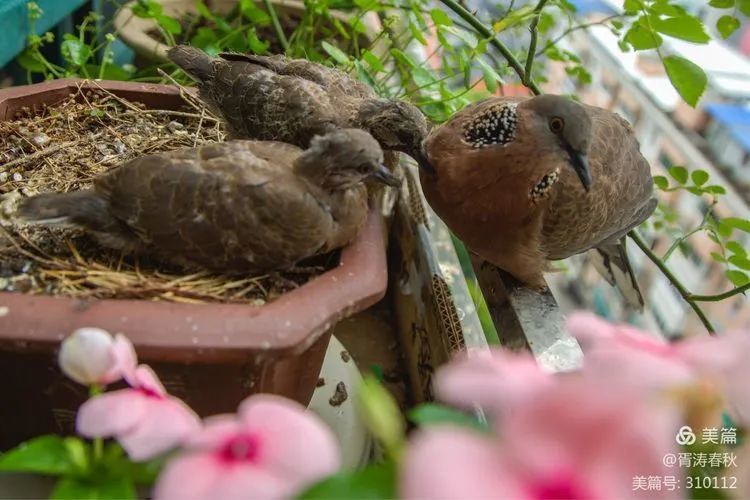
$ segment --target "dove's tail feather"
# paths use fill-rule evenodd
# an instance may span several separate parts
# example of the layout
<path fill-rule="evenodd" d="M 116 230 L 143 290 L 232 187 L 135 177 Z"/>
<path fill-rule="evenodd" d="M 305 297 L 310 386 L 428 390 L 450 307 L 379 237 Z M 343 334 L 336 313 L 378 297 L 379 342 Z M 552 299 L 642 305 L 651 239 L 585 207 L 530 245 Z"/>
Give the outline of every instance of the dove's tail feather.
<path fill-rule="evenodd" d="M 170 60 L 178 66 L 193 79 L 201 83 L 206 82 L 212 79 L 214 75 L 213 58 L 198 48 L 186 45 L 178 45 L 168 50 L 167 55 Z"/>
<path fill-rule="evenodd" d="M 629 306 L 639 311 L 643 310 L 645 302 L 629 260 L 627 254 L 624 237 L 615 243 L 611 243 L 599 246 L 591 254 L 591 260 L 594 266 L 610 285 L 615 286 L 619 289 Z"/>
<path fill-rule="evenodd" d="M 76 191 L 67 193 L 46 193 L 23 199 L 19 202 L 14 215 L 18 221 L 35 225 L 63 227 L 77 227 L 88 231 L 94 234 L 100 242 L 106 246 L 118 249 L 131 249 L 137 245 L 138 240 L 129 228 L 121 221 L 110 214 L 107 201 L 92 191 Z"/>

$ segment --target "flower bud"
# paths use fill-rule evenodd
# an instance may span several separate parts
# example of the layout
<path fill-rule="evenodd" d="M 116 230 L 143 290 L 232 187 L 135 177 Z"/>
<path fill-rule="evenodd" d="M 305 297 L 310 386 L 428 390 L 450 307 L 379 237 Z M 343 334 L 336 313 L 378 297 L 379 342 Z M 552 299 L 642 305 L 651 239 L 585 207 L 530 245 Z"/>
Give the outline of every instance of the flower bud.
<path fill-rule="evenodd" d="M 121 377 L 121 371 L 118 366 L 117 360 L 113 350 L 115 343 L 113 338 L 107 331 L 97 328 L 86 327 L 76 330 L 61 343 L 58 360 L 60 367 L 64 374 L 73 380 L 83 385 L 106 384 L 116 381 Z"/>

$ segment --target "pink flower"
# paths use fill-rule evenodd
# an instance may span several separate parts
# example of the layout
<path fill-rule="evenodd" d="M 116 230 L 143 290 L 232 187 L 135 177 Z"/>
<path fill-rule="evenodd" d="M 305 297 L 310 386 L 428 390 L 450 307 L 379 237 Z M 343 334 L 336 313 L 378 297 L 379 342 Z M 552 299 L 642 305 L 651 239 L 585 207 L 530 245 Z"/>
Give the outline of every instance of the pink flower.
<path fill-rule="evenodd" d="M 157 456 L 181 444 L 185 439 L 199 430 L 200 426 L 199 418 L 191 409 L 180 400 L 168 395 L 153 370 L 148 365 L 141 365 L 136 368 L 132 366 L 123 373 L 131 388 L 105 393 L 91 398 L 80 407 L 76 423 L 78 433 L 85 437 L 115 437 L 133 461 L 144 461 Z"/>
<path fill-rule="evenodd" d="M 113 338 L 107 331 L 97 328 L 80 328 L 67 337 L 61 344 L 58 359 L 59 365 L 64 374 L 73 380 L 83 385 L 104 385 L 112 383 L 123 377 L 123 371 L 135 366 L 136 359 L 134 348 L 128 339 L 120 334 Z"/>
<path fill-rule="evenodd" d="M 536 398 L 525 400 L 499 419 L 495 436 L 484 436 L 471 430 L 448 426 L 436 426 L 418 432 L 407 451 L 402 476 L 401 493 L 405 498 L 456 499 L 465 498 L 490 499 L 598 499 L 648 497 L 678 497 L 677 492 L 635 490 L 637 482 L 650 476 L 676 476 L 676 471 L 662 464 L 665 453 L 676 453 L 674 437 L 678 426 L 676 416 L 670 412 L 646 407 L 635 392 L 624 391 L 614 392 L 609 387 L 587 379 L 571 376 L 538 393 Z"/>
<path fill-rule="evenodd" d="M 696 402 L 705 407 L 697 409 L 702 412 L 717 410 L 717 398 L 723 398 L 724 403 L 731 411 L 734 417 L 745 423 L 750 423 L 750 386 L 744 382 L 750 375 L 750 367 L 746 361 L 750 355 L 750 336 L 745 332 L 712 337 L 697 337 L 671 343 L 630 326 L 612 324 L 591 313 L 574 313 L 566 322 L 567 329 L 580 340 L 584 351 L 584 373 L 617 386 L 625 385 L 653 391 L 658 395 L 669 395 L 682 394 L 685 398 L 684 403 L 695 406 Z M 689 412 L 697 408 L 687 408 Z"/>
<path fill-rule="evenodd" d="M 155 487 L 154 494 L 155 499 L 171 499 L 182 500 L 215 498 L 224 500 L 260 498 L 269 499 L 290 497 L 301 489 L 336 471 L 339 466 L 339 456 L 335 439 L 329 429 L 302 406 L 284 398 L 270 395 L 255 395 L 245 400 L 240 406 L 237 416 L 221 415 L 206 419 L 204 428 L 188 443 L 188 449 L 167 464 Z"/>
<path fill-rule="evenodd" d="M 487 353 L 474 353 L 469 357 L 453 361 L 436 372 L 434 379 L 436 394 L 439 399 L 447 403 L 467 409 L 477 406 L 492 413 L 510 409 L 519 403 L 535 397 L 541 391 L 551 386 L 554 381 L 552 376 L 540 370 L 531 354 L 516 354 L 500 349 L 495 349 Z"/>

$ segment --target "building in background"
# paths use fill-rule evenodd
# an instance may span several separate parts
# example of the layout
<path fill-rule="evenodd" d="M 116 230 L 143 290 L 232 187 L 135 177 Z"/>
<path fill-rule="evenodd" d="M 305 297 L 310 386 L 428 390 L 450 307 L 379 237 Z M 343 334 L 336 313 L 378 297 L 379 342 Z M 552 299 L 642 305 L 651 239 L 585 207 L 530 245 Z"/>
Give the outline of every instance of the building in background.
<path fill-rule="evenodd" d="M 750 217 L 750 59 L 730 44 L 714 41 L 702 46 L 665 37 L 662 52 L 680 55 L 698 64 L 708 74 L 709 86 L 697 109 L 691 108 L 681 100 L 669 81 L 656 54 L 651 52 L 621 52 L 616 36 L 605 26 L 593 26 L 588 29 L 575 31 L 560 44 L 580 56 L 592 77 L 592 84 L 581 87 L 568 77 L 561 65 L 552 62 L 546 92 L 575 93 L 585 102 L 615 111 L 631 122 L 640 143 L 642 152 L 651 164 L 654 175 L 665 175 L 668 167 L 681 164 L 691 170 L 699 168 L 709 172 L 712 184 L 724 185 L 728 192 L 713 209 L 715 217 Z M 571 298 L 610 318 L 630 321 L 648 328 L 658 327 L 666 337 L 701 334 L 704 330 L 700 322 L 670 283 L 633 244 L 628 249 L 648 304 L 646 313 L 642 315 L 623 310 L 618 292 L 605 283 L 587 262 L 586 257 L 571 259 L 570 266 L 577 272 L 549 276 L 563 307 Z M 667 263 L 689 290 L 699 294 L 717 294 L 733 287 L 725 275 L 726 265 L 716 261 L 710 254 L 721 250 L 703 231 L 692 236 L 671 255 Z M 739 295 L 721 302 L 703 302 L 702 306 L 718 329 L 750 328 L 750 305 L 746 296 Z M 682 233 L 687 232 L 701 223 L 709 201 L 683 191 L 660 193 L 661 202 L 678 214 Z M 580 22 L 593 22 L 620 11 L 622 2 L 611 0 L 578 0 Z M 663 254 L 675 240 L 675 235 L 662 229 L 646 235 L 658 254 Z M 750 235 L 736 231 L 732 237 L 746 249 L 750 249 Z M 705 13 L 704 2 L 686 2 L 686 7 L 698 14 Z M 743 35 L 737 35 L 734 46 L 739 47 Z"/>

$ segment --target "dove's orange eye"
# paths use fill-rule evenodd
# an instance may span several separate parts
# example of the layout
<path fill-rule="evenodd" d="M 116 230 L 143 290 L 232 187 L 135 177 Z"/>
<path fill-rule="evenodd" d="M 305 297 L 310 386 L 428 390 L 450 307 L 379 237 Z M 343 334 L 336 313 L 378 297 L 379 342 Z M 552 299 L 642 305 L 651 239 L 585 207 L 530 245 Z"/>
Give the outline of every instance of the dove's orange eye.
<path fill-rule="evenodd" d="M 558 117 L 552 117 L 549 121 L 549 126 L 552 132 L 558 133 L 561 132 L 564 127 L 564 121 L 562 118 Z"/>

